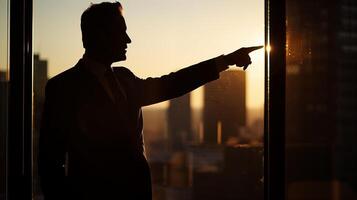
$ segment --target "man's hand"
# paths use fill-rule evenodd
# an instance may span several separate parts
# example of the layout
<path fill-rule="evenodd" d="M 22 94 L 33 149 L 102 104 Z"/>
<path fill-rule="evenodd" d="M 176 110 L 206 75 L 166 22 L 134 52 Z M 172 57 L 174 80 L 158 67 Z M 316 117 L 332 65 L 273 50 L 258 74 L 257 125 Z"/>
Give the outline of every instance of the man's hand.
<path fill-rule="evenodd" d="M 224 58 L 227 64 L 230 65 L 235 65 L 238 67 L 243 67 L 244 70 L 252 63 L 249 54 L 250 53 L 263 47 L 264 46 L 252 46 L 254 47 L 249 47 L 241 48 L 229 54 L 224 56 Z"/>

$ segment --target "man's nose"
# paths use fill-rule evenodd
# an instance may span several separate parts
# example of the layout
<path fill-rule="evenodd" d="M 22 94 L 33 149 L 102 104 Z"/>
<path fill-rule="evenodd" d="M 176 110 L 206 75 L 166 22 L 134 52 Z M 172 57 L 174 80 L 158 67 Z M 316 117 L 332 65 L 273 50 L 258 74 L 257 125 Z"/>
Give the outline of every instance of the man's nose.
<path fill-rule="evenodd" d="M 125 36 L 126 34 L 126 41 L 127 43 L 131 43 L 131 40 L 128 34 L 126 32 Z"/>

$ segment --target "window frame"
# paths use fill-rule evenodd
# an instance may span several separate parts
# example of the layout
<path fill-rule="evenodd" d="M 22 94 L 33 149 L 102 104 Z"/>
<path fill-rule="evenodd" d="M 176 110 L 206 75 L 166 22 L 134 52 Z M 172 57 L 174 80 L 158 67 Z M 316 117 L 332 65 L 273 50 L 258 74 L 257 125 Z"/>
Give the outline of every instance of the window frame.
<path fill-rule="evenodd" d="M 271 48 L 265 53 L 265 90 L 264 113 L 264 194 L 265 200 L 281 200 L 286 199 L 285 178 L 285 96 L 286 56 L 286 42 L 285 7 L 286 0 L 265 0 L 265 45 Z"/>
<path fill-rule="evenodd" d="M 6 143 L 7 143 L 7 155 L 6 162 L 7 167 L 6 192 L 6 200 L 32 199 L 32 10 L 32 0 L 9 0 L 10 8 L 10 27 L 9 62 L 10 84 L 9 88 L 8 131 Z"/>
<path fill-rule="evenodd" d="M 32 78 L 33 74 L 32 65 L 32 60 L 33 52 L 32 48 L 33 8 L 33 0 L 10 0 L 10 80 L 9 103 L 9 132 L 7 138 L 7 190 L 6 199 L 11 200 L 28 199 L 32 199 L 32 132 L 33 116 L 32 105 L 33 101 L 32 96 Z M 285 29 L 285 0 L 265 0 L 265 45 L 271 46 L 272 50 L 265 55 L 265 92 L 264 117 L 264 199 L 268 200 L 285 199 L 285 41 L 286 34 Z"/>

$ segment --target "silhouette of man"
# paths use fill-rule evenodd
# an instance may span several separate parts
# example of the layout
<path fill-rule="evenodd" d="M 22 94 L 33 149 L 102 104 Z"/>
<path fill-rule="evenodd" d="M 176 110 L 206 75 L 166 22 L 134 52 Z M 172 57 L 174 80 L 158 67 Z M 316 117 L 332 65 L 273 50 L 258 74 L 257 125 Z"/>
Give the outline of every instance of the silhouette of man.
<path fill-rule="evenodd" d="M 105 2 L 98 4 L 93 4 L 81 15 L 81 25 L 83 45 L 85 49 L 85 53 L 75 66 L 49 80 L 46 86 L 46 96 L 40 136 L 40 149 L 39 170 L 42 189 L 46 200 L 67 199 L 86 200 L 97 199 L 123 199 L 146 200 L 151 199 L 151 186 L 150 171 L 144 152 L 142 131 L 143 127 L 143 121 L 141 107 L 157 103 L 180 96 L 208 82 L 219 78 L 219 73 L 227 69 L 229 65 L 235 65 L 246 68 L 251 62 L 248 52 L 262 47 L 242 48 L 230 54 L 221 56 L 199 63 L 162 77 L 142 79 L 135 76 L 129 69 L 122 67 L 110 68 L 113 62 L 126 60 L 126 49 L 131 40 L 126 32 L 126 26 L 122 13 L 122 5 L 118 2 L 113 3 Z"/>

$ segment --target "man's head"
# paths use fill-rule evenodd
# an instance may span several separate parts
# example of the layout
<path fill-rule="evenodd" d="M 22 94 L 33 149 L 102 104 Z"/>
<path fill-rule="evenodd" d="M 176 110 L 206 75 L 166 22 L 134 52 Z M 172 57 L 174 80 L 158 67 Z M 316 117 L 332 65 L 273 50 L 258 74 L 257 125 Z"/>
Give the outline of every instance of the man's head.
<path fill-rule="evenodd" d="M 118 2 L 111 3 L 109 2 L 105 2 L 98 4 L 93 4 L 87 9 L 83 13 L 81 17 L 81 23 L 82 37 L 83 45 L 87 53 L 91 54 L 105 60 L 113 62 L 124 60 L 126 59 L 125 53 L 126 53 L 127 44 L 131 42 L 129 37 L 126 32 L 126 25 L 122 13 L 122 5 Z"/>

